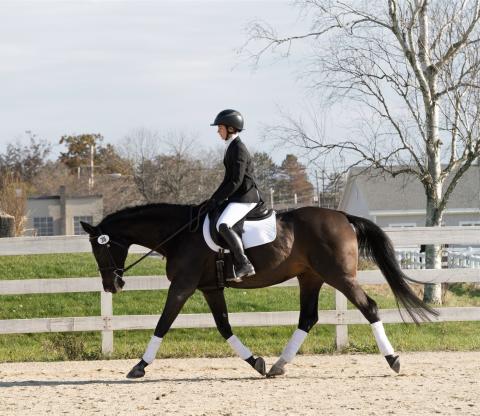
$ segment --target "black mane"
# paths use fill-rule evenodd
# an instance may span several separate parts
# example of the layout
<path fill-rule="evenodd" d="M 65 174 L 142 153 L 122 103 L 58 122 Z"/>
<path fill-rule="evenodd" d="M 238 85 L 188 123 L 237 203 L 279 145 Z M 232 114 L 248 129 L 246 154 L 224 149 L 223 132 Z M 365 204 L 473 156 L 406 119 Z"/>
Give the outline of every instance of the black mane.
<path fill-rule="evenodd" d="M 143 216 L 157 218 L 167 210 L 171 213 L 176 213 L 183 212 L 192 207 L 196 207 L 196 205 L 168 204 L 170 203 L 150 203 L 152 204 L 139 205 L 131 207 L 127 207 L 112 213 L 103 218 L 99 225 L 104 225 L 109 222 L 121 219 L 137 218 L 139 215 Z"/>

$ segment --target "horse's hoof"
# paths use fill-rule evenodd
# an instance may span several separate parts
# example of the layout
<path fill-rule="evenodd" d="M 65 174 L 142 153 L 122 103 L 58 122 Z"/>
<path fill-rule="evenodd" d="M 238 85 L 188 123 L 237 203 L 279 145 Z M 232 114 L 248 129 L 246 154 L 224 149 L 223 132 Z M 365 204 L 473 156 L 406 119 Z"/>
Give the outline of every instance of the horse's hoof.
<path fill-rule="evenodd" d="M 136 366 L 132 368 L 132 369 L 127 375 L 126 377 L 130 379 L 135 379 L 144 377 L 145 373 L 145 371 L 143 368 Z"/>
<path fill-rule="evenodd" d="M 255 358 L 254 369 L 263 376 L 267 375 L 266 374 L 266 364 L 263 358 L 261 357 Z"/>
<path fill-rule="evenodd" d="M 274 364 L 271 368 L 269 372 L 266 374 L 267 378 L 270 378 L 283 375 L 285 374 L 285 370 L 284 367 L 280 366 L 279 366 L 276 364 Z"/>
<path fill-rule="evenodd" d="M 385 357 L 388 363 L 392 370 L 396 372 L 398 374 L 400 370 L 400 360 L 398 355 L 394 356 L 395 355 L 387 355 Z"/>
<path fill-rule="evenodd" d="M 132 369 L 127 375 L 126 377 L 130 379 L 135 379 L 144 377 L 145 373 L 145 368 L 148 364 L 142 360 L 139 363 L 135 365 Z"/>

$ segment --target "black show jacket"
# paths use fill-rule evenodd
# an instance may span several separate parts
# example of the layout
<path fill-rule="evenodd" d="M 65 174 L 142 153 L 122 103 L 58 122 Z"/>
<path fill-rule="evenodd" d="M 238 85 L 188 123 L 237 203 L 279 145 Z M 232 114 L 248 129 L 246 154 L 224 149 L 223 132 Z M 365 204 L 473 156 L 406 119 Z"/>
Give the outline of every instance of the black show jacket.
<path fill-rule="evenodd" d="M 219 204 L 228 199 L 229 202 L 235 202 L 256 203 L 262 201 L 262 199 L 256 185 L 254 177 L 254 169 L 251 157 L 246 147 L 239 137 L 236 137 L 229 145 L 225 154 L 223 162 L 225 167 L 225 176 L 222 182 L 211 197 Z"/>

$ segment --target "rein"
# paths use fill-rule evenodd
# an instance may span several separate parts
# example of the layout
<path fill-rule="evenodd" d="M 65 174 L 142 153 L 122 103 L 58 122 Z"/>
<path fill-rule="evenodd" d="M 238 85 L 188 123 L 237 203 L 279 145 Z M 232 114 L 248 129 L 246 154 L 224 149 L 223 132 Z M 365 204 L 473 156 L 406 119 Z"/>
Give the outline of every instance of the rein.
<path fill-rule="evenodd" d="M 122 277 L 117 273 L 120 272 L 125 273 L 161 247 L 163 245 L 172 239 L 188 227 L 190 232 L 194 232 L 198 230 L 201 216 L 207 212 L 207 210 L 203 210 L 207 207 L 207 203 L 204 203 L 199 209 L 197 214 L 193 216 L 193 210 L 191 206 L 190 211 L 190 221 L 185 224 L 157 245 L 147 253 L 134 262 L 128 266 L 124 268 L 120 268 L 116 266 L 115 262 L 109 250 L 109 242 L 110 242 L 124 248 L 128 248 L 126 246 L 120 243 L 113 240 L 108 239 L 108 242 L 101 244 L 106 246 L 107 251 L 111 261 L 112 266 L 108 267 L 99 268 L 98 271 L 107 270 L 114 270 L 114 274 L 119 277 Z M 88 238 L 91 240 L 98 240 L 103 235 L 102 233 L 100 236 Z M 195 226 L 190 226 L 195 222 Z"/>

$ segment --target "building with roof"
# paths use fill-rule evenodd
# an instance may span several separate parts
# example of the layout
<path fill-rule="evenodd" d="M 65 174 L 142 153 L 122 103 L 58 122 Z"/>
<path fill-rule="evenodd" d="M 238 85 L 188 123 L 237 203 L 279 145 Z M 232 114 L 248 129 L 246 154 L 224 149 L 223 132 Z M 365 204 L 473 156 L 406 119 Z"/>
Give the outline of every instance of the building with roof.
<path fill-rule="evenodd" d="M 354 215 L 365 217 L 370 219 L 382 227 L 402 227 L 425 226 L 426 218 L 426 198 L 423 186 L 416 178 L 410 175 L 399 175 L 394 178 L 389 175 L 380 174 L 376 171 L 371 171 L 364 168 L 354 167 L 348 172 L 345 188 L 338 209 Z M 480 168 L 478 164 L 473 166 L 463 175 L 449 199 L 443 217 L 442 226 L 457 226 L 480 225 Z"/>
<path fill-rule="evenodd" d="M 96 224 L 100 222 L 103 217 L 103 197 L 99 195 L 75 196 L 67 196 L 65 192 L 65 187 L 61 186 L 59 191 L 59 195 L 39 196 L 27 198 L 27 223 L 25 235 L 30 236 L 75 235 L 85 234 L 85 233 L 79 222 L 83 221 Z"/>

